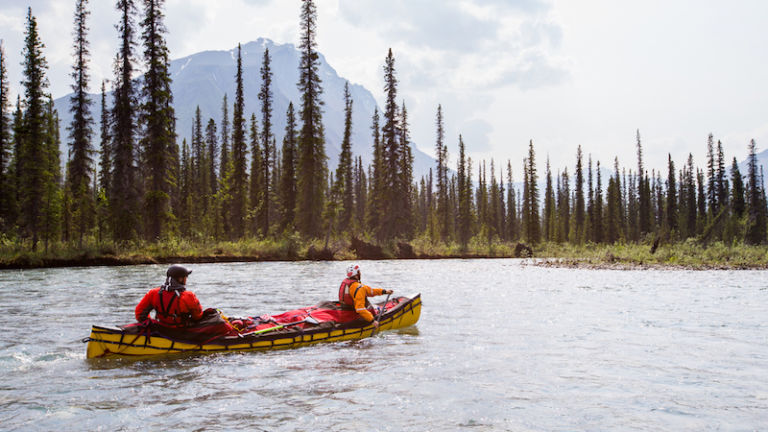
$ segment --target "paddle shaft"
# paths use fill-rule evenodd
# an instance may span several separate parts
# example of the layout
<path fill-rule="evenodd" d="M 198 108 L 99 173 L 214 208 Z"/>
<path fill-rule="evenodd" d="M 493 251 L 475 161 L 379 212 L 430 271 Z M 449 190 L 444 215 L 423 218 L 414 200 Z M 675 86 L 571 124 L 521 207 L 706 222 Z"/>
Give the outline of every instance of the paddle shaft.
<path fill-rule="evenodd" d="M 380 317 L 381 317 L 391 295 L 391 293 L 390 292 L 387 296 L 387 297 L 376 318 L 375 317 L 375 322 L 379 322 Z M 377 333 L 378 329 L 378 325 L 373 331 L 371 336 L 373 336 Z"/>

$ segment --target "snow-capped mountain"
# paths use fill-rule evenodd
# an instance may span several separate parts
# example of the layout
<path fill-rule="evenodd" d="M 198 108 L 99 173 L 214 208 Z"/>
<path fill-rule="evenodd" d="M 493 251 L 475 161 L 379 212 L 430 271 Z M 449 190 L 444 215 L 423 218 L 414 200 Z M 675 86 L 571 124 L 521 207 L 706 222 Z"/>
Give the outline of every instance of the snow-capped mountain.
<path fill-rule="evenodd" d="M 205 51 L 171 61 L 170 69 L 175 112 L 177 119 L 176 129 L 179 145 L 185 137 L 189 142 L 195 110 L 199 105 L 204 127 L 210 117 L 214 119 L 220 132 L 223 95 L 228 94 L 230 123 L 233 109 L 237 52 L 236 47 L 226 51 Z M 297 87 L 300 53 L 293 44 L 277 44 L 267 38 L 260 39 L 241 45 L 245 103 L 245 115 L 248 123 L 253 112 L 260 121 L 261 104 L 257 96 L 261 85 L 260 69 L 262 64 L 264 51 L 268 48 L 271 56 L 273 103 L 273 133 L 280 148 L 284 134 L 288 104 L 292 101 L 297 114 L 300 107 L 300 95 Z M 344 128 L 344 110 L 343 91 L 346 80 L 335 71 L 320 53 L 319 74 L 322 80 L 323 118 L 329 171 L 335 171 Z M 361 156 L 365 165 L 371 163 L 372 153 L 371 121 L 377 103 L 370 91 L 359 85 L 350 83 L 350 91 L 353 101 L 352 149 L 354 157 Z M 68 139 L 65 129 L 71 122 L 71 114 L 69 110 L 69 95 L 54 101 L 61 119 L 62 135 L 62 160 L 66 161 L 68 149 Z M 414 175 L 416 179 L 434 166 L 434 160 L 413 145 L 414 163 Z M 92 113 L 97 120 L 97 131 L 100 108 L 100 96 L 93 95 Z"/>

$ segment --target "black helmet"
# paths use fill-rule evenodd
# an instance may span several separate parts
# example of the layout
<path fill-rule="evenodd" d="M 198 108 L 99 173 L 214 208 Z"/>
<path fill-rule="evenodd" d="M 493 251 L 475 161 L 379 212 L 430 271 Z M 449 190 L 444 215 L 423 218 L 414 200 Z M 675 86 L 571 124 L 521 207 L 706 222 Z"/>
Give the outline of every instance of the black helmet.
<path fill-rule="evenodd" d="M 181 265 L 173 264 L 168 268 L 167 273 L 167 277 L 173 278 L 178 282 L 182 278 L 187 277 L 192 271 Z"/>

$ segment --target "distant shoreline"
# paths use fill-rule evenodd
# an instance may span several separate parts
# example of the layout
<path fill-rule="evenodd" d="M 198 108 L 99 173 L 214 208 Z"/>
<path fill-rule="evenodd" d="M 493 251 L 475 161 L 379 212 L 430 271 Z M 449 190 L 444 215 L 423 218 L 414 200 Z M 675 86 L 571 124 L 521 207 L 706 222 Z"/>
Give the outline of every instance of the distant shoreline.
<path fill-rule="evenodd" d="M 768 264 L 762 263 L 712 263 L 690 264 L 683 265 L 679 264 L 669 264 L 653 262 L 609 262 L 607 261 L 597 262 L 584 258 L 540 258 L 532 265 L 541 267 L 571 269 L 600 270 L 614 270 L 618 271 L 641 270 L 681 270 L 702 271 L 723 270 L 721 271 L 740 270 L 768 270 Z"/>
<path fill-rule="evenodd" d="M 524 265 L 556 268 L 630 270 L 662 269 L 669 270 L 768 270 L 768 246 L 726 245 L 719 242 L 704 246 L 690 241 L 658 246 L 654 251 L 648 244 L 586 244 L 580 245 L 545 243 L 530 247 L 522 243 L 474 242 L 464 249 L 455 244 L 435 243 L 417 239 L 410 242 L 398 242 L 380 246 L 360 240 L 334 240 L 326 244 L 318 240 L 305 242 L 295 239 L 251 240 L 237 242 L 201 243 L 184 242 L 152 243 L 118 247 L 111 245 L 78 247 L 59 244 L 47 251 L 32 252 L 17 245 L 0 248 L 0 270 L 69 267 L 116 266 L 151 264 L 189 263 L 272 262 L 423 259 L 472 259 L 533 258 Z"/>
<path fill-rule="evenodd" d="M 419 255 L 406 258 L 399 257 L 359 258 L 342 257 L 329 259 L 315 259 L 304 257 L 274 257 L 246 256 L 165 256 L 150 257 L 144 256 L 127 256 L 123 257 L 109 256 L 104 256 L 81 258 L 45 258 L 38 260 L 26 260 L 0 261 L 0 270 L 36 269 L 44 268 L 83 267 L 116 266 L 122 266 L 156 264 L 189 263 L 201 264 L 206 263 L 264 262 L 295 262 L 318 261 L 373 260 L 416 260 L 420 259 L 431 260 L 462 259 L 492 259 L 517 258 L 510 256 L 498 256 L 468 254 L 464 255 L 428 256 Z"/>

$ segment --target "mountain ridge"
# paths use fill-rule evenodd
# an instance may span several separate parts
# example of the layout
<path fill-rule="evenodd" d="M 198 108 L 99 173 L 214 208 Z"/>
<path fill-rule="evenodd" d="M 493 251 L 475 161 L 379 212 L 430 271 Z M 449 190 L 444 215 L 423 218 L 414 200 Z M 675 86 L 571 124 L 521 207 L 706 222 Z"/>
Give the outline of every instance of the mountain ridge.
<path fill-rule="evenodd" d="M 189 142 L 196 108 L 200 106 L 203 128 L 211 117 L 216 122 L 220 140 L 222 101 L 224 94 L 228 95 L 230 124 L 234 100 L 237 47 L 227 50 L 207 50 L 172 60 L 169 69 L 172 80 L 171 87 L 176 118 L 177 141 L 180 146 L 184 138 Z M 257 97 L 261 84 L 260 70 L 265 49 L 269 49 L 271 58 L 273 102 L 272 119 L 272 132 L 280 149 L 284 134 L 288 104 L 292 101 L 298 114 L 300 104 L 300 95 L 297 87 L 300 53 L 292 43 L 278 44 L 269 39 L 261 38 L 241 45 L 245 106 L 244 113 L 248 123 L 252 113 L 256 115 L 261 132 L 261 103 Z M 337 166 L 344 126 L 344 112 L 343 89 L 346 82 L 319 52 L 319 74 L 322 80 L 323 120 L 329 172 L 333 172 Z M 374 110 L 378 106 L 371 92 L 361 85 L 349 82 L 353 103 L 352 152 L 354 157 L 361 156 L 364 164 L 369 165 L 372 160 L 372 140 L 370 127 Z M 411 143 L 414 156 L 414 178 L 417 179 L 435 165 L 434 159 L 420 150 L 415 144 Z M 55 100 L 54 104 L 59 113 L 62 131 L 71 123 L 68 94 Z M 100 94 L 91 94 L 93 115 L 96 120 L 93 128 L 98 131 L 98 120 L 100 109 Z M 69 138 L 66 133 L 62 133 L 62 162 L 66 163 L 69 146 Z M 111 107 L 111 98 L 108 94 L 108 107 Z M 94 147 L 98 148 L 97 137 Z"/>

